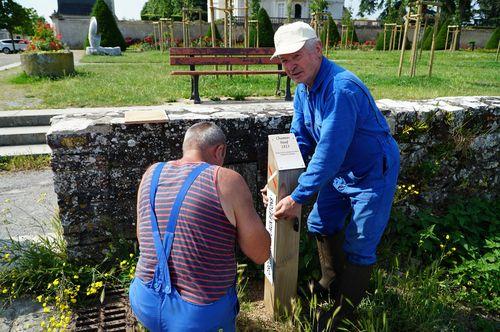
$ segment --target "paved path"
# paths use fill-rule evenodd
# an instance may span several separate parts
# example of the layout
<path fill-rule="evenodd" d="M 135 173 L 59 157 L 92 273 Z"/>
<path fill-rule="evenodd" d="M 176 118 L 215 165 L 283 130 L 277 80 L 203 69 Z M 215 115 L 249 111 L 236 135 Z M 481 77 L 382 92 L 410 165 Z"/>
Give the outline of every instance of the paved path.
<path fill-rule="evenodd" d="M 20 54 L 18 53 L 12 54 L 8 54 L 0 53 L 0 67 L 1 67 L 17 63 L 21 64 L 20 63 Z"/>
<path fill-rule="evenodd" d="M 53 185 L 53 172 L 48 168 L 48 170 L 21 172 L 0 172 L 0 241 L 9 239 L 9 235 L 14 239 L 22 240 L 35 238 L 39 235 L 48 235 L 53 232 L 50 221 L 56 208 L 56 196 Z"/>

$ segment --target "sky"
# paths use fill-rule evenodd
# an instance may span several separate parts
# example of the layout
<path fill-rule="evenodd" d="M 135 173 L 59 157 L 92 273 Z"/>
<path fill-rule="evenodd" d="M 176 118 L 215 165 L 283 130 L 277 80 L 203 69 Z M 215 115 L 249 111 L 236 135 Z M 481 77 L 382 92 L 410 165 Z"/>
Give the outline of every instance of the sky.
<path fill-rule="evenodd" d="M 131 19 L 140 20 L 140 12 L 144 4 L 148 0 L 114 0 L 115 8 L 115 13 L 118 19 Z M 24 7 L 33 8 L 37 11 L 39 15 L 44 16 L 50 23 L 50 16 L 57 8 L 57 0 L 14 0 Z M 352 8 L 354 13 L 356 14 L 359 6 L 359 0 L 345 0 L 345 5 Z M 375 16 L 366 18 L 376 18 L 376 14 Z"/>

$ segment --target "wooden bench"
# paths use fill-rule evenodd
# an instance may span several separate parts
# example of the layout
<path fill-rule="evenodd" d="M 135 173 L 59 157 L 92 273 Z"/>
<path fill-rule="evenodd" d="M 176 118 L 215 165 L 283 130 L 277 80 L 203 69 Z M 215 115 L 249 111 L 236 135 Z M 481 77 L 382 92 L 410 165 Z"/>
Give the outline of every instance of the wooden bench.
<path fill-rule="evenodd" d="M 199 76 L 204 75 L 251 75 L 274 74 L 278 75 L 276 94 L 280 94 L 280 89 L 281 77 L 286 75 L 282 67 L 280 60 L 276 58 L 272 60 L 270 58 L 274 52 L 274 48 L 170 48 L 170 65 L 189 65 L 189 70 L 176 70 L 171 72 L 172 75 L 191 75 L 191 98 L 195 104 L 201 103 L 199 95 Z M 221 66 L 232 65 L 272 65 L 277 66 L 277 70 L 196 70 L 196 65 L 217 65 Z M 286 85 L 285 100 L 292 101 L 290 90 L 290 78 L 287 76 Z"/>

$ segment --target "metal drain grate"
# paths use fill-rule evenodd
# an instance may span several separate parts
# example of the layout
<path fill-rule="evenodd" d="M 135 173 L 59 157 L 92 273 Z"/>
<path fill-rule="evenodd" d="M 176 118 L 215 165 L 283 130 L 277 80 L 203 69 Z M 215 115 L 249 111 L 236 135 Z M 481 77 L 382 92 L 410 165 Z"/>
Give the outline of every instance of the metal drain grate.
<path fill-rule="evenodd" d="M 93 307 L 82 309 L 77 312 L 76 328 L 75 331 L 83 332 L 106 331 L 111 331 L 115 332 L 122 331 L 131 332 L 137 330 L 136 325 L 136 321 L 131 311 L 126 291 L 122 289 L 113 290 L 107 291 L 105 299 L 103 303 Z"/>

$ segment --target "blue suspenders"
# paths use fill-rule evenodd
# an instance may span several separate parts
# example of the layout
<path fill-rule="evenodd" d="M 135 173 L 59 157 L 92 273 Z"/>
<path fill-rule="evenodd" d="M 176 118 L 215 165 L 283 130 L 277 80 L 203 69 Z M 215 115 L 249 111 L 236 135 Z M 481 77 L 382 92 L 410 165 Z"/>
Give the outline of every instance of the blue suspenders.
<path fill-rule="evenodd" d="M 154 171 L 151 182 L 150 191 L 150 217 L 152 230 L 158 262 L 153 283 L 153 288 L 157 291 L 161 290 L 166 294 L 170 294 L 172 289 L 168 265 L 168 261 L 173 243 L 174 235 L 178 217 L 184 199 L 191 185 L 201 173 L 210 166 L 208 163 L 203 163 L 193 169 L 186 179 L 177 195 L 171 210 L 170 215 L 165 234 L 163 243 L 162 243 L 155 210 L 155 199 L 158 187 L 160 176 L 165 163 L 163 162 L 158 164 Z"/>

